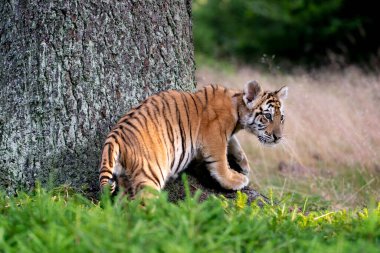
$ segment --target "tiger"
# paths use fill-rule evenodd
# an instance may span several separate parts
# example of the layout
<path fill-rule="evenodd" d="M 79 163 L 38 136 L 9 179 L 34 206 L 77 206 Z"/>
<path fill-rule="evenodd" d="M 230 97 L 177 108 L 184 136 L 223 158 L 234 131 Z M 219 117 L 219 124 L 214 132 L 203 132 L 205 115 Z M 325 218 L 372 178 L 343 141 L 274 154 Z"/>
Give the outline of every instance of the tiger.
<path fill-rule="evenodd" d="M 239 190 L 249 185 L 249 178 L 250 168 L 247 157 L 235 135 L 239 131 L 243 129 L 255 135 L 262 144 L 269 145 L 277 144 L 282 138 L 284 119 L 284 108 L 283 104 L 289 90 L 286 86 L 274 91 L 263 91 L 257 81 L 249 81 L 241 90 L 226 88 L 219 85 L 208 85 L 194 92 L 171 90 L 163 91 L 149 97 L 139 105 L 132 109 L 121 118 L 111 130 L 107 136 L 103 146 L 100 165 L 99 183 L 102 191 L 107 186 L 111 194 L 121 187 L 130 192 L 131 196 L 136 196 L 142 189 L 151 188 L 159 192 L 165 185 L 169 178 L 174 178 L 188 166 L 191 161 L 200 160 L 204 162 L 209 173 L 223 188 L 231 190 Z M 229 167 L 227 155 L 232 156 L 243 171 L 237 172 Z"/>

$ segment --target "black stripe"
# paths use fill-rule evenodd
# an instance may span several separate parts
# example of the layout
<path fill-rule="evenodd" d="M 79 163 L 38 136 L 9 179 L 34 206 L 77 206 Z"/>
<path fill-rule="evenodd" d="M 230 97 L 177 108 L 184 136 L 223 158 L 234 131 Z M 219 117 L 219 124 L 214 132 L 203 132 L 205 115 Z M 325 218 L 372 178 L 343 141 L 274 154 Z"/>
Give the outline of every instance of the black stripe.
<path fill-rule="evenodd" d="M 172 145 L 169 138 L 169 141 L 168 138 L 163 138 L 163 142 L 165 147 L 166 161 L 166 165 L 170 164 L 169 163 L 170 158 L 169 155 L 171 151 L 170 149 L 169 151 L 169 145 Z M 165 132 L 169 132 L 167 126 L 166 122 L 165 121 L 166 128 L 164 128 L 168 130 Z"/>
<path fill-rule="evenodd" d="M 183 167 L 182 165 L 180 168 L 174 173 L 176 173 L 185 169 L 186 169 L 184 165 L 188 163 L 191 157 L 192 159 L 192 153 L 190 154 L 188 153 L 187 159 L 186 157 Z"/>
<path fill-rule="evenodd" d="M 154 183 L 157 184 L 155 185 L 160 187 L 159 183 L 157 182 L 157 178 L 156 180 L 148 175 L 143 168 L 141 170 L 144 176 L 150 180 Z"/>
<path fill-rule="evenodd" d="M 135 168 L 137 168 L 140 162 L 140 159 L 142 159 L 142 157 L 140 153 L 141 151 L 140 142 L 139 145 L 139 149 L 131 149 L 133 152 L 133 164 L 131 164 L 131 169 L 139 171 Z M 143 153 L 142 155 L 144 155 Z"/>
<path fill-rule="evenodd" d="M 156 97 L 152 97 L 151 100 L 152 100 L 152 104 L 154 107 L 157 113 L 158 112 L 159 113 L 160 112 L 159 107 L 159 105 L 160 101 L 157 101 Z"/>
<path fill-rule="evenodd" d="M 109 175 L 112 176 L 113 175 L 112 171 L 108 168 L 104 166 L 101 168 L 99 175 L 100 174 L 101 175 L 105 173 L 111 174 Z"/>
<path fill-rule="evenodd" d="M 162 178 L 163 182 L 165 182 L 165 178 L 163 174 L 161 166 L 159 164 L 157 157 L 156 158 L 156 163 L 160 171 Z"/>
<path fill-rule="evenodd" d="M 150 129 L 147 125 L 148 120 L 147 116 L 142 113 L 139 115 L 141 115 L 146 123 L 146 125 L 145 130 L 146 130 L 149 137 L 153 142 L 153 135 L 151 133 Z M 152 116 L 150 114 L 149 108 L 147 111 L 148 117 L 150 117 L 152 120 Z M 146 146 L 145 142 L 144 145 Z M 153 125 L 155 125 L 154 123 Z M 143 140 L 143 137 L 142 138 Z"/>
<path fill-rule="evenodd" d="M 166 157 L 167 165 L 169 164 L 169 155 L 170 151 L 168 146 L 170 143 L 171 145 L 170 139 L 170 137 L 168 141 L 168 138 L 164 138 L 164 135 L 163 137 L 163 141 L 165 148 Z M 165 131 L 169 137 L 169 132 L 168 128 L 169 129 L 165 120 L 165 124 L 166 128 L 165 126 L 166 131 Z M 163 125 L 162 127 L 164 127 Z M 168 143 L 169 141 L 169 144 Z"/>
<path fill-rule="evenodd" d="M 174 136 L 173 129 L 171 123 L 172 122 L 169 122 L 166 118 L 165 121 L 168 131 L 169 129 L 168 134 L 169 139 L 174 145 Z M 174 147 L 173 148 L 174 150 Z"/>
<path fill-rule="evenodd" d="M 105 146 L 108 145 L 114 145 L 110 142 L 106 141 L 103 146 L 103 150 Z"/>
<path fill-rule="evenodd" d="M 190 96 L 194 104 L 197 114 L 198 116 L 199 114 L 199 113 L 197 105 L 195 99 L 193 98 L 193 94 L 189 93 Z"/>
<path fill-rule="evenodd" d="M 111 144 L 109 147 L 108 153 L 109 159 L 110 168 L 111 167 L 113 167 L 113 162 L 114 162 L 112 158 L 111 160 L 111 155 L 112 155 L 110 151 L 110 147 L 112 147 L 112 154 L 114 150 L 114 144 Z M 111 134 L 106 138 L 113 138 L 115 143 L 119 146 L 119 150 L 120 149 L 120 145 L 118 140 L 118 136 L 117 133 L 113 133 Z"/>
<path fill-rule="evenodd" d="M 168 102 L 168 100 L 169 98 L 172 99 L 172 97 L 167 98 L 165 95 L 166 94 L 160 94 L 161 100 L 163 107 L 163 115 L 166 120 L 168 115 L 171 116 L 172 114 L 170 106 Z"/>
<path fill-rule="evenodd" d="M 134 143 L 139 144 L 139 141 L 136 134 L 133 130 L 135 130 L 137 127 L 132 124 L 134 123 L 130 122 L 123 122 L 120 124 L 125 124 L 125 126 L 123 126 L 123 131 L 120 133 L 122 133 L 121 137 L 126 141 L 126 145 L 127 144 L 133 145 Z M 130 129 L 131 126 L 134 129 Z M 127 137 L 128 139 L 128 140 L 126 139 Z"/>
<path fill-rule="evenodd" d="M 199 102 L 202 106 L 202 110 L 204 110 L 206 106 L 206 104 L 203 104 L 203 103 L 199 96 L 198 95 L 199 93 L 200 95 L 202 91 L 199 91 L 195 94 L 194 95 L 195 97 Z"/>
<path fill-rule="evenodd" d="M 205 96 L 205 103 L 207 106 L 208 102 L 208 98 L 207 89 L 205 86 L 204 90 Z"/>
<path fill-rule="evenodd" d="M 153 106 L 156 106 L 156 113 L 150 111 L 148 107 L 147 113 L 149 117 L 153 122 L 153 125 L 156 130 L 156 131 L 158 134 L 158 140 L 161 145 L 165 142 L 164 141 L 162 138 L 164 137 L 164 132 L 162 127 L 158 127 L 160 126 L 160 120 L 158 119 L 158 115 L 161 115 L 160 111 L 158 109 L 157 105 L 156 105 L 152 103 Z M 153 141 L 154 141 L 154 136 L 149 134 L 150 139 Z M 148 131 L 149 133 L 149 129 L 148 127 Z"/>
<path fill-rule="evenodd" d="M 190 155 L 188 156 L 187 157 L 188 153 L 189 152 L 183 152 L 181 155 L 182 158 L 181 158 L 177 167 L 175 171 L 174 170 L 174 174 L 177 174 L 178 172 L 183 170 L 184 168 L 184 164 L 186 164 L 189 159 Z M 186 157 L 186 159 L 182 159 L 185 157 Z M 182 156 L 183 153 L 183 158 Z"/>
<path fill-rule="evenodd" d="M 152 168 L 148 162 L 148 168 L 150 171 L 152 175 L 159 184 L 159 185 L 161 189 L 161 183 L 158 177 L 158 176 Z"/>
<path fill-rule="evenodd" d="M 121 123 L 119 126 L 120 131 L 119 133 L 118 131 L 119 135 L 124 143 L 125 144 L 127 144 L 128 143 L 125 137 L 126 137 L 124 131 L 123 125 Z"/>
<path fill-rule="evenodd" d="M 139 187 L 143 184 L 148 182 L 146 181 L 141 181 L 135 186 L 135 190 L 140 190 Z"/>
<path fill-rule="evenodd" d="M 158 139 L 161 145 L 164 144 L 166 152 L 167 150 L 168 152 L 167 146 L 164 140 L 162 140 L 163 135 L 164 136 L 162 127 L 158 127 L 159 123 L 157 116 L 158 113 L 160 113 L 157 106 L 157 114 L 154 113 L 152 115 L 149 109 L 147 111 L 148 115 L 151 119 L 154 118 L 156 119 L 156 123 L 158 124 L 153 124 L 159 134 Z M 164 183 L 165 179 L 163 175 L 162 170 L 159 164 L 156 152 L 153 152 L 157 165 L 159 168 Z M 159 183 L 161 188 L 161 184 L 156 175 L 154 173 L 155 179 L 156 177 Z M 152 135 L 150 135 L 152 141 L 154 141 Z M 153 101 L 157 103 L 157 101 L 153 100 L 151 101 Z M 154 105 L 153 102 L 152 105 Z M 153 175 L 153 172 L 152 173 Z"/>
<path fill-rule="evenodd" d="M 174 97 L 169 94 L 169 97 L 166 99 L 169 111 L 169 115 L 170 115 L 173 122 L 171 122 L 167 121 L 166 123 L 170 130 L 172 137 L 171 141 L 172 151 L 172 158 L 170 166 L 170 169 L 173 170 L 174 163 L 176 159 L 176 146 L 175 139 L 177 139 L 178 135 L 172 126 L 177 124 L 173 124 L 174 122 L 174 121 L 173 117 L 177 115 L 174 112 L 173 114 L 172 108 L 167 100 L 171 99 L 176 108 L 176 113 L 178 110 L 177 102 Z M 178 124 L 178 121 L 177 122 Z"/>
<path fill-rule="evenodd" d="M 214 160 L 210 161 L 204 161 L 204 162 L 206 165 L 218 162 L 217 160 Z"/>
<path fill-rule="evenodd" d="M 242 95 L 244 93 L 236 93 L 231 97 L 236 97 Z"/>
<path fill-rule="evenodd" d="M 144 105 L 142 104 L 138 105 L 137 107 L 133 108 L 133 109 L 137 111 L 141 109 L 140 108 Z"/>
<path fill-rule="evenodd" d="M 206 160 L 212 157 L 210 154 L 209 156 L 205 157 L 203 157 L 203 160 Z"/>
<path fill-rule="evenodd" d="M 129 121 L 123 123 L 129 126 L 138 133 L 141 137 L 142 138 L 143 138 L 143 134 L 141 132 L 138 128 L 139 127 L 137 127 L 131 122 L 127 122 Z M 126 128 L 126 130 L 127 130 L 134 135 L 135 135 L 133 131 L 130 129 Z"/>
<path fill-rule="evenodd" d="M 206 164 L 211 164 L 216 162 L 219 160 L 215 160 L 211 159 L 211 160 L 209 159 L 214 157 L 212 155 L 208 155 L 208 156 L 203 158 L 203 162 Z"/>
<path fill-rule="evenodd" d="M 146 143 L 145 142 L 144 138 L 140 130 L 131 122 L 125 122 L 123 123 L 129 126 L 135 130 L 140 136 L 144 146 L 147 147 Z M 132 129 L 126 128 L 124 129 L 130 132 L 128 133 L 130 133 L 135 137 L 136 141 L 135 145 L 136 144 L 139 145 L 140 151 L 144 151 L 146 149 L 142 149 L 140 145 L 141 145 L 134 131 L 132 131 Z"/>
<path fill-rule="evenodd" d="M 102 180 L 103 181 L 105 179 L 110 180 L 108 179 L 112 179 L 112 177 L 105 176 L 101 176 L 99 179 L 100 184 Z"/>
<path fill-rule="evenodd" d="M 107 136 L 107 140 L 109 138 L 113 138 L 116 142 L 117 138 L 117 134 L 113 132 L 112 132 Z"/>
<path fill-rule="evenodd" d="M 185 146 L 186 138 L 184 130 L 180 113 L 177 103 L 175 104 L 176 108 L 176 112 L 177 120 L 179 127 L 181 140 L 182 152 L 179 161 L 179 163 L 175 171 L 176 172 L 180 166 L 183 160 L 185 154 L 186 148 Z"/>
<path fill-rule="evenodd" d="M 167 118 L 165 118 L 165 122 L 167 130 L 168 130 L 167 133 L 168 137 L 170 142 L 174 144 L 174 135 L 172 125 Z M 174 147 L 173 148 L 174 150 Z"/>
<path fill-rule="evenodd" d="M 140 117 L 137 117 L 133 119 L 138 120 L 136 121 L 138 122 L 143 129 L 145 126 L 145 124 L 141 121 Z"/>
<path fill-rule="evenodd" d="M 136 159 L 133 166 L 132 167 L 133 169 L 131 173 L 130 172 L 130 177 L 132 182 L 136 180 L 134 179 L 142 173 L 142 166 L 135 166 L 137 162 L 138 164 L 138 158 L 139 158 L 141 157 L 136 157 Z"/>
<path fill-rule="evenodd" d="M 181 93 L 181 96 L 185 107 L 187 119 L 188 128 L 190 137 L 191 151 L 193 151 L 193 141 L 191 128 L 190 115 L 189 105 L 185 94 Z"/>
<path fill-rule="evenodd" d="M 148 120 L 146 116 L 142 113 L 140 113 L 140 116 L 143 118 L 144 122 L 144 126 L 147 127 Z"/>
<path fill-rule="evenodd" d="M 173 157 L 173 158 L 170 165 L 170 169 L 172 170 L 174 165 L 175 159 L 175 157 Z M 175 156 L 175 152 L 174 150 L 174 154 Z"/>
<path fill-rule="evenodd" d="M 161 136 L 163 135 L 162 128 L 160 128 L 158 127 L 160 122 L 159 121 L 158 116 L 157 118 L 157 114 L 160 112 L 154 113 L 153 111 L 153 115 L 149 109 L 147 111 L 148 116 L 151 120 L 153 123 L 153 124 L 157 131 L 160 135 Z M 149 132 L 149 127 L 148 130 Z"/>
<path fill-rule="evenodd" d="M 148 99 L 145 100 L 138 105 L 137 107 L 133 108 L 133 110 L 138 110 L 144 105 L 148 102 Z"/>
<path fill-rule="evenodd" d="M 215 89 L 214 85 L 211 85 L 213 92 L 213 96 L 215 96 L 216 88 Z"/>
<path fill-rule="evenodd" d="M 113 144 L 112 146 L 112 150 L 111 152 L 111 148 L 109 145 L 108 150 L 108 163 L 110 167 L 113 167 L 113 163 L 111 157 L 112 154 L 111 154 L 113 150 Z"/>
<path fill-rule="evenodd" d="M 158 103 L 155 98 L 153 99 L 152 97 L 152 102 L 151 104 L 153 107 L 154 108 L 153 115 L 152 115 L 149 107 L 147 111 L 149 117 L 150 117 L 153 122 L 156 129 L 159 130 L 157 126 L 158 126 L 160 122 L 159 123 L 158 115 L 161 115 L 161 111 L 159 109 Z M 162 132 L 161 133 L 162 135 Z"/>
<path fill-rule="evenodd" d="M 134 110 L 129 111 L 127 114 L 128 116 L 132 118 L 133 117 L 135 116 L 136 112 L 136 110 L 132 109 Z"/>
<path fill-rule="evenodd" d="M 174 134 L 172 124 L 169 120 L 168 117 L 172 115 L 171 107 L 170 106 L 168 102 L 168 98 L 173 99 L 172 97 L 166 98 L 163 93 L 161 97 L 163 104 L 164 115 L 165 123 L 165 129 L 167 129 L 166 133 L 168 137 L 169 141 L 169 143 L 171 146 L 171 151 L 174 155 L 175 153 L 174 138 Z M 165 138 L 165 145 L 167 149 L 167 160 L 169 164 L 169 150 L 167 147 L 167 143 Z M 170 168 L 171 170 L 173 165 L 175 159 L 176 158 L 172 157 Z"/>

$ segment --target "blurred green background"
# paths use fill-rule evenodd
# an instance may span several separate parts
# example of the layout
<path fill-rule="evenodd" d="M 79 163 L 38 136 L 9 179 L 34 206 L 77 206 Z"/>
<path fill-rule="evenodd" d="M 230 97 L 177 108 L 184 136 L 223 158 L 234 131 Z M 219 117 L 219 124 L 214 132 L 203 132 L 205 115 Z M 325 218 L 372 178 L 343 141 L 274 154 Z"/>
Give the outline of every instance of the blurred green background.
<path fill-rule="evenodd" d="M 259 63 L 265 61 L 276 61 L 310 65 L 319 65 L 339 58 L 346 63 L 367 63 L 380 58 L 380 38 L 379 34 L 380 28 L 379 10 L 376 6 L 376 1 L 362 0 L 293 0 L 289 1 L 271 0 L 193 0 L 194 33 L 195 50 L 197 55 L 246 63 Z"/>

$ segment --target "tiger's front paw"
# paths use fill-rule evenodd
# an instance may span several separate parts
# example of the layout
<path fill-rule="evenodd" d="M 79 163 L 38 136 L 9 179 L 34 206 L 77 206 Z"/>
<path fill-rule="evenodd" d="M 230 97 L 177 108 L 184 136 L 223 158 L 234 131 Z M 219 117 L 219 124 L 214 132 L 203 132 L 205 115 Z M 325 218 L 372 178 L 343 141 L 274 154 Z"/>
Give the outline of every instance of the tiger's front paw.
<path fill-rule="evenodd" d="M 230 171 L 229 175 L 224 177 L 214 176 L 221 185 L 223 188 L 231 190 L 239 190 L 245 187 L 249 184 L 249 179 L 247 176 L 235 171 L 231 170 Z"/>
<path fill-rule="evenodd" d="M 240 173 L 237 173 L 237 175 L 234 175 L 234 182 L 231 188 L 233 190 L 238 190 L 242 189 L 247 186 L 248 186 L 249 182 L 249 178 L 247 176 Z"/>

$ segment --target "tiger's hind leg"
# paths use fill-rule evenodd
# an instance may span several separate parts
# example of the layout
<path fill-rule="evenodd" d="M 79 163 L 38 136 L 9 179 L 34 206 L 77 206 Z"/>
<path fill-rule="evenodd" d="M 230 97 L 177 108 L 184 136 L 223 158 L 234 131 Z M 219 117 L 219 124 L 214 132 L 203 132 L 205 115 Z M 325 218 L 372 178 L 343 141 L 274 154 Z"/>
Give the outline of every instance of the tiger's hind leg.
<path fill-rule="evenodd" d="M 146 200 L 153 199 L 158 197 L 158 193 L 160 192 L 161 188 L 157 186 L 154 182 L 148 179 L 143 179 L 140 181 L 138 180 L 135 184 L 133 188 L 133 194 L 134 198 L 136 198 L 142 200 L 142 202 L 145 202 Z"/>
<path fill-rule="evenodd" d="M 120 188 L 124 188 L 126 184 L 124 182 L 125 177 L 123 172 L 124 168 L 117 162 L 114 166 L 109 169 L 104 169 L 104 167 L 102 167 L 100 179 L 100 187 L 102 192 L 104 191 L 106 187 L 108 187 L 111 194 L 115 194 Z M 110 175 L 110 171 L 112 171 L 112 176 L 107 176 Z"/>
<path fill-rule="evenodd" d="M 155 198 L 164 186 L 165 182 L 165 174 L 159 173 L 159 167 L 155 168 L 152 164 L 150 166 L 146 166 L 140 170 L 137 170 L 133 176 L 131 181 L 132 185 L 132 195 L 137 198 L 139 198 L 143 200 Z"/>
<path fill-rule="evenodd" d="M 228 155 L 231 155 L 234 159 L 237 164 L 241 167 L 242 171 L 243 174 L 248 175 L 250 171 L 250 167 L 248 161 L 248 160 L 239 142 L 235 136 L 232 136 L 228 144 Z"/>
<path fill-rule="evenodd" d="M 99 182 L 100 188 L 102 192 L 108 187 L 111 194 L 114 194 L 117 188 L 117 184 L 118 176 L 123 169 L 119 161 L 119 146 L 114 139 L 109 139 L 106 143 L 103 148 L 101 163 L 100 167 Z"/>

